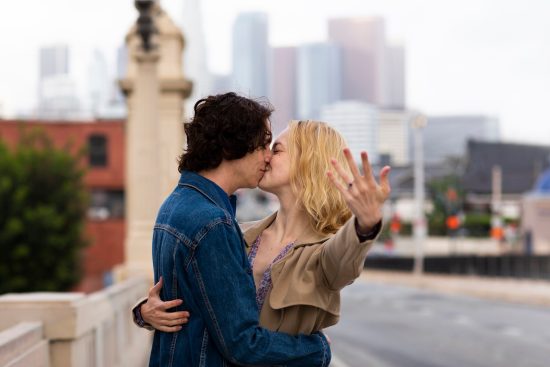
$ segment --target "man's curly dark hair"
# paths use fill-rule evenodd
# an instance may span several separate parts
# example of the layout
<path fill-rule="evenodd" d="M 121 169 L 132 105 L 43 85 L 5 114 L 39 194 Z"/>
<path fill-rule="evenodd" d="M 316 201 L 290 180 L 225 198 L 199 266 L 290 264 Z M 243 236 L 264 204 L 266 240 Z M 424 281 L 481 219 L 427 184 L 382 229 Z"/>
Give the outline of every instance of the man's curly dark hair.
<path fill-rule="evenodd" d="M 183 124 L 187 138 L 187 147 L 185 151 L 179 158 L 178 172 L 185 170 L 196 172 L 215 168 L 219 166 L 223 159 L 228 160 L 239 159 L 259 148 L 264 147 L 270 143 L 272 138 L 270 127 L 269 118 L 273 110 L 271 105 L 240 96 L 232 92 L 210 96 L 197 101 L 194 107 L 194 116 L 189 123 Z"/>

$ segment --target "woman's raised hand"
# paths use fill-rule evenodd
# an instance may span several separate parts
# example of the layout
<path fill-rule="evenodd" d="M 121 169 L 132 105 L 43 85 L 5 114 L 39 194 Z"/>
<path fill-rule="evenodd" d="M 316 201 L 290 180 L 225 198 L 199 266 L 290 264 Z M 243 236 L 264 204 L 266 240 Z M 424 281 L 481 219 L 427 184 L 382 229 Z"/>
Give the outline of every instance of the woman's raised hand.
<path fill-rule="evenodd" d="M 370 231 L 382 218 L 382 208 L 384 203 L 389 197 L 391 190 L 388 176 L 391 169 L 389 166 L 384 166 L 380 172 L 380 183 L 377 183 L 372 173 L 372 169 L 366 152 L 361 152 L 361 158 L 363 167 L 364 175 L 362 175 L 354 161 L 349 148 L 344 148 L 344 154 L 352 175 L 352 178 L 344 170 L 338 162 L 333 158 L 331 162 L 338 175 L 345 185 L 341 181 L 337 179 L 332 171 L 328 171 L 327 174 L 331 181 L 342 194 L 348 206 L 357 219 L 359 227 L 359 231 L 363 233 Z"/>

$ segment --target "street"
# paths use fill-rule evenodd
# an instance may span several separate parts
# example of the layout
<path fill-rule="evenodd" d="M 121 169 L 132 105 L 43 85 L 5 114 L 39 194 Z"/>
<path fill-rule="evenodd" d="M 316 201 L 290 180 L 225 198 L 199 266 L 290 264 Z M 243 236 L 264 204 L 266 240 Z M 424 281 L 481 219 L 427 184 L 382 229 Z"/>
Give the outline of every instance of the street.
<path fill-rule="evenodd" d="M 550 367 L 550 308 L 537 307 L 477 299 L 464 296 L 444 295 L 408 287 L 374 283 L 357 280 L 354 284 L 344 289 L 341 321 L 337 325 L 326 330 L 331 339 L 334 358 L 331 366 L 336 367 L 494 367 Z"/>

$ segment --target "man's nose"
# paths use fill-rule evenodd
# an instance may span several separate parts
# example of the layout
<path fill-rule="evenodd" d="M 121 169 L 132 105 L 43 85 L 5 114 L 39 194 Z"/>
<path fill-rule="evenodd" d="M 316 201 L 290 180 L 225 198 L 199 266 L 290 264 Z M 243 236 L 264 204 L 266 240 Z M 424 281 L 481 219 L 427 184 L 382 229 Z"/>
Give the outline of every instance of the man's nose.
<path fill-rule="evenodd" d="M 272 157 L 271 149 L 268 148 L 264 150 L 264 161 L 267 163 L 269 163 Z"/>

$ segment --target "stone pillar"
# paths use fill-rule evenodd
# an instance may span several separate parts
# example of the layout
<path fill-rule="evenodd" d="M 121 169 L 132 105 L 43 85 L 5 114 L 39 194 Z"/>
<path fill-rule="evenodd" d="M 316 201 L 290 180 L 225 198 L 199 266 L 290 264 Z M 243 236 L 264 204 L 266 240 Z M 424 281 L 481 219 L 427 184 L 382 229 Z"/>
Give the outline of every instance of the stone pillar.
<path fill-rule="evenodd" d="M 157 33 L 152 36 L 153 49 L 147 51 L 143 49 L 141 39 L 135 26 L 131 29 L 126 38 L 129 55 L 128 75 L 120 83 L 121 88 L 127 97 L 128 113 L 126 128 L 126 160 L 125 211 L 127 226 L 127 233 L 125 243 L 125 265 L 122 270 L 118 269 L 118 278 L 139 274 L 152 276 L 151 243 L 153 227 L 158 210 L 164 199 L 173 189 L 178 182 L 177 158 L 182 152 L 185 144 L 183 129 L 183 100 L 189 96 L 192 86 L 182 75 L 182 54 L 185 41 L 181 32 L 159 5 L 155 4 L 152 10 L 152 14 Z"/>

